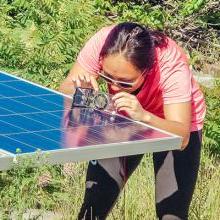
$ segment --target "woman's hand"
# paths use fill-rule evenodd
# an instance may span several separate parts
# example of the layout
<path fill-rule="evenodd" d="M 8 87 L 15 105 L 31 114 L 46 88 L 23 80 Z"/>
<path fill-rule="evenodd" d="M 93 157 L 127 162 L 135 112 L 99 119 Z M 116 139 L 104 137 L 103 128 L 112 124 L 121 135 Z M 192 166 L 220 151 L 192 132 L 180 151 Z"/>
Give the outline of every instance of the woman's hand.
<path fill-rule="evenodd" d="M 147 122 L 146 118 L 149 117 L 150 117 L 150 113 L 149 113 L 145 110 L 143 108 L 138 100 L 134 95 L 124 92 L 120 92 L 115 95 L 114 95 L 112 99 L 114 101 L 114 105 L 118 111 L 125 111 L 129 116 L 130 117 L 134 120 L 140 121 Z"/>
<path fill-rule="evenodd" d="M 71 74 L 71 70 L 70 72 L 71 77 L 73 84 L 74 82 L 75 87 L 91 87 L 91 85 L 93 89 L 97 91 L 98 91 L 98 84 L 96 80 L 97 77 L 96 76 L 89 73 L 85 71 L 74 72 L 74 74 Z"/>
<path fill-rule="evenodd" d="M 76 87 L 82 87 L 86 88 L 87 87 L 91 87 L 98 91 L 98 84 L 96 80 L 96 78 L 99 76 L 95 73 L 89 73 L 84 70 L 78 62 L 76 62 L 73 66 L 65 80 L 61 83 L 59 90 L 61 92 L 69 95 L 74 93 Z"/>

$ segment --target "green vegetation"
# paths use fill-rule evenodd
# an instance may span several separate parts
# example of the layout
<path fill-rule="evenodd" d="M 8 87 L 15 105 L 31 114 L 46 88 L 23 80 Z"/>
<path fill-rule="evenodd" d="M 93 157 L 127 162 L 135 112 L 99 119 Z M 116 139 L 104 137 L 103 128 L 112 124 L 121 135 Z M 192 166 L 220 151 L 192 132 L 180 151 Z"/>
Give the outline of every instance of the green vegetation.
<path fill-rule="evenodd" d="M 30 1 L 18 0 L 0 0 L 0 68 L 16 74 L 51 88 L 56 88 L 67 74 L 80 49 L 86 40 L 98 29 L 108 24 L 123 21 L 136 21 L 164 31 L 181 45 L 189 55 L 191 64 L 198 70 L 203 70 L 203 65 L 219 62 L 220 54 L 220 26 L 219 1 L 215 0 L 153 1 L 142 0 L 136 1 L 73 0 L 34 0 Z M 0 219 L 7 219 L 15 212 L 19 219 L 27 209 L 51 210 L 60 212 L 64 219 L 75 219 L 82 200 L 86 167 L 86 163 L 77 163 L 64 167 L 60 165 L 56 166 L 40 165 L 39 160 L 39 152 L 33 160 L 28 158 L 24 160 L 19 159 L 12 170 L 0 173 Z M 203 88 L 206 97 L 207 107 L 207 114 L 204 131 L 204 141 L 199 178 L 190 213 L 190 219 L 195 220 L 215 220 L 219 219 L 220 205 L 220 192 L 219 188 L 220 174 L 220 163 L 219 159 L 220 153 L 220 85 L 218 80 L 214 88 Z M 108 219 L 122 219 L 124 215 L 126 219 L 155 219 L 154 196 L 154 180 L 151 156 L 147 154 L 141 164 L 129 181 L 125 189 L 126 193 L 122 195 Z"/>
<path fill-rule="evenodd" d="M 207 108 L 208 110 L 206 115 L 204 131 L 204 145 L 211 155 L 215 155 L 220 156 L 220 116 L 219 118 L 220 112 L 220 98 L 219 100 L 220 94 L 220 85 L 219 81 L 216 81 L 216 84 L 214 88 L 210 89 L 204 89 L 204 91 L 206 99 Z"/>
<path fill-rule="evenodd" d="M 94 15 L 94 9 L 90 1 L 80 1 L 62 0 L 58 1 L 46 0 L 25 1 L 21 0 L 12 1 L 0 0 L 0 23 L 1 27 L 0 34 L 0 63 L 1 67 L 11 68 L 22 72 L 22 76 L 50 87 L 56 87 L 60 81 L 67 73 L 80 48 L 84 42 L 89 36 L 103 25 L 104 17 Z"/>
<path fill-rule="evenodd" d="M 124 21 L 133 21 L 142 23 L 151 27 L 160 29 L 178 41 L 186 50 L 191 58 L 190 60 L 194 68 L 201 69 L 204 63 L 214 63 L 218 60 L 220 55 L 219 36 L 219 6 L 218 1 L 214 0 L 173 1 L 173 0 L 166 1 L 160 4 L 154 4 L 158 1 L 106 1 L 102 0 L 84 1 L 59 0 L 55 1 L 49 0 L 34 0 L 30 1 L 16 0 L 0 0 L 0 67 L 20 72 L 23 78 L 24 77 L 53 88 L 56 88 L 61 80 L 66 75 L 84 42 L 98 29 L 108 24 Z M 155 2 L 151 5 L 149 2 Z"/>

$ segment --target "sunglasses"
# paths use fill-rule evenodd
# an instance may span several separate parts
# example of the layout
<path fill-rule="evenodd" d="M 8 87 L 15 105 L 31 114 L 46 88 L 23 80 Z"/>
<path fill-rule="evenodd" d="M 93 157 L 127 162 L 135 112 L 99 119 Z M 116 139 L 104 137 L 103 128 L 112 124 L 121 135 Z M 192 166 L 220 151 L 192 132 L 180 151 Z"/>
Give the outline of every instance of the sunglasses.
<path fill-rule="evenodd" d="M 126 82 L 118 80 L 115 80 L 107 76 L 105 76 L 107 75 L 103 73 L 105 72 L 99 72 L 99 76 L 102 78 L 108 83 L 116 85 L 122 88 L 129 89 L 130 89 L 136 86 L 138 83 L 140 79 L 143 75 L 144 71 L 134 82 Z"/>

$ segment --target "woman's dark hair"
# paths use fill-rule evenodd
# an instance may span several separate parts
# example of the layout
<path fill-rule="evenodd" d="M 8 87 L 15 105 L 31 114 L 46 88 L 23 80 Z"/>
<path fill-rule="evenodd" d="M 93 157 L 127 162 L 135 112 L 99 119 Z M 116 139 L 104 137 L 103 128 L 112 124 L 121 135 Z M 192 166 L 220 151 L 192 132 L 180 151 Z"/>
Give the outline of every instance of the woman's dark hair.
<path fill-rule="evenodd" d="M 166 36 L 162 33 L 158 31 L 153 31 L 144 26 L 136 23 L 129 22 L 125 22 L 117 25 L 112 29 L 107 38 L 104 44 L 100 54 L 100 58 L 106 57 L 110 55 L 118 54 L 122 54 L 126 60 L 130 62 L 138 69 L 142 71 L 147 70 L 145 71 L 150 71 L 154 65 L 156 60 L 155 47 L 165 47 L 167 44 Z"/>

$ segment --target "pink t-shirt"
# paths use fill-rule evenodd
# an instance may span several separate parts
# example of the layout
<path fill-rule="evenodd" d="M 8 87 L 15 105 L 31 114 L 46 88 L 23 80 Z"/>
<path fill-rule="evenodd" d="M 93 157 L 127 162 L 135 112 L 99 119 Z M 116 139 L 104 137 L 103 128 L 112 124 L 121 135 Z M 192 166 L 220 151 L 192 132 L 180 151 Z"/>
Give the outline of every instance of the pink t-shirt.
<path fill-rule="evenodd" d="M 156 52 L 158 64 L 153 73 L 147 76 L 141 91 L 137 95 L 137 97 L 144 109 L 164 119 L 163 104 L 171 104 L 191 101 L 192 105 L 192 120 L 191 131 L 202 130 L 206 109 L 204 97 L 189 68 L 186 56 L 182 50 L 174 41 L 167 37 L 168 41 L 167 47 L 163 48 L 157 48 Z M 78 63 L 87 71 L 93 74 L 99 72 L 101 68 L 99 61 L 99 55 L 106 39 L 113 26 L 103 28 L 90 38 L 80 52 L 77 59 Z"/>

